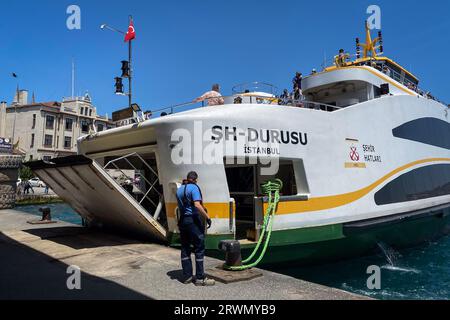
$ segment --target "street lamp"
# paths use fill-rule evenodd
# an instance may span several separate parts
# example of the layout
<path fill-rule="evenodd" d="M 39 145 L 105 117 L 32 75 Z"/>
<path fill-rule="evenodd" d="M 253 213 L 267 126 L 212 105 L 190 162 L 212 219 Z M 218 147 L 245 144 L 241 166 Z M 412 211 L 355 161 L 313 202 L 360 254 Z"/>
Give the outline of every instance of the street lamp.
<path fill-rule="evenodd" d="M 128 41 L 129 47 L 128 72 L 127 76 L 128 74 L 129 92 L 126 94 L 118 92 L 116 88 L 116 93 L 122 95 L 128 95 L 129 101 L 129 107 L 132 108 L 132 41 L 130 41 L 132 40 Z M 108 30 L 119 33 L 123 35 L 127 34 L 126 33 L 116 28 L 112 27 L 107 24 L 101 24 L 100 29 L 104 30 Z M 131 22 L 132 18 L 130 15 L 130 20 Z M 116 79 L 116 84 L 117 82 L 117 77 Z"/>
<path fill-rule="evenodd" d="M 126 33 L 122 31 L 112 27 L 106 24 L 103 24 L 99 27 L 102 29 L 109 29 L 109 30 L 123 34 L 124 34 Z"/>

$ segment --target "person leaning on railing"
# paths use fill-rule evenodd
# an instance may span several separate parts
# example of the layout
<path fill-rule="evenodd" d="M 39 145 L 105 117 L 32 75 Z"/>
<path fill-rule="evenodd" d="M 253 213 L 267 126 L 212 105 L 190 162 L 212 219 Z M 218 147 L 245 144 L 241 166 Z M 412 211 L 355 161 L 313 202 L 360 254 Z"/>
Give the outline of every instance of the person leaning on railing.
<path fill-rule="evenodd" d="M 220 88 L 219 84 L 215 84 L 212 86 L 212 90 L 205 93 L 204 94 L 193 101 L 195 103 L 207 100 L 207 105 L 210 106 L 222 105 L 224 104 L 224 100 L 221 94 L 220 93 Z"/>
<path fill-rule="evenodd" d="M 286 88 L 285 90 L 284 88 L 283 94 L 280 96 L 278 101 L 279 105 L 289 105 L 287 104 L 292 103 L 292 99 L 291 95 Z"/>
<path fill-rule="evenodd" d="M 391 70 L 388 68 L 390 67 L 384 66 L 382 72 L 389 77 L 391 77 Z"/>
<path fill-rule="evenodd" d="M 341 49 L 340 48 L 339 53 L 336 57 L 335 55 L 335 63 L 337 67 L 342 67 L 346 66 L 346 63 L 350 56 L 348 53 L 345 53 L 344 49 Z"/>

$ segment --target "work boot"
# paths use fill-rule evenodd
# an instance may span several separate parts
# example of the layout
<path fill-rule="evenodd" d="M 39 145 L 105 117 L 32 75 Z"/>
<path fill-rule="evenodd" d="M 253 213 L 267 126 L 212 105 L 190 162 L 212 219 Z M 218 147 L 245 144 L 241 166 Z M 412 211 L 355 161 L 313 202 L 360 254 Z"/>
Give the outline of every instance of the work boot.
<path fill-rule="evenodd" d="M 194 283 L 196 287 L 197 286 L 214 286 L 215 284 L 215 280 L 207 278 L 203 278 L 205 279 L 196 279 Z"/>

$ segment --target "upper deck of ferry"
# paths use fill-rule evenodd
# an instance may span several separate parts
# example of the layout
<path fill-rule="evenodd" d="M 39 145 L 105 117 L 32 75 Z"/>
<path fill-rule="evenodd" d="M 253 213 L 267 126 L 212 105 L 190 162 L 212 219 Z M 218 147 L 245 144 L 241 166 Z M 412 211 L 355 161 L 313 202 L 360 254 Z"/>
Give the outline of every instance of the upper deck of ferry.
<path fill-rule="evenodd" d="M 227 105 L 234 104 L 255 104 L 305 108 L 321 111 L 332 112 L 364 102 L 388 96 L 405 95 L 434 100 L 444 104 L 432 96 L 430 92 L 419 88 L 419 78 L 391 59 L 383 55 L 383 41 L 381 32 L 378 33 L 378 37 L 373 40 L 369 29 L 366 24 L 366 43 L 360 43 L 358 37 L 356 43 L 356 55 L 345 53 L 336 55 L 331 63 L 325 62 L 320 72 L 314 72 L 302 78 L 302 95 L 298 98 L 281 96 L 278 88 L 270 84 L 262 82 L 256 82 L 237 85 L 232 88 L 232 94 L 228 96 L 223 96 L 223 104 Z M 152 117 L 169 116 L 173 114 L 211 105 L 208 98 L 200 102 L 192 101 L 167 107 L 152 109 Z M 147 119 L 131 119 L 132 124 Z"/>

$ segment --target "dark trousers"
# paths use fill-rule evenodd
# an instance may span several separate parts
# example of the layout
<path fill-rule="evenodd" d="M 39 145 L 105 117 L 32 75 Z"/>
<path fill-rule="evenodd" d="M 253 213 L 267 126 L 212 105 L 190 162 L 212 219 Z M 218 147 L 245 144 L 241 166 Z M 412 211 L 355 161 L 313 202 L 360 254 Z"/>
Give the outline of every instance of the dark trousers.
<path fill-rule="evenodd" d="M 204 269 L 205 243 L 204 227 L 199 217 L 184 217 L 179 225 L 181 242 L 181 260 L 184 276 L 189 277 L 193 276 L 193 271 L 191 257 L 191 253 L 194 252 L 196 264 L 196 278 L 201 280 L 205 278 Z"/>

